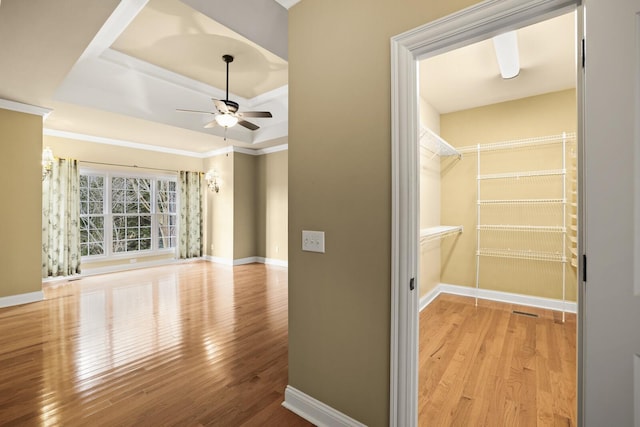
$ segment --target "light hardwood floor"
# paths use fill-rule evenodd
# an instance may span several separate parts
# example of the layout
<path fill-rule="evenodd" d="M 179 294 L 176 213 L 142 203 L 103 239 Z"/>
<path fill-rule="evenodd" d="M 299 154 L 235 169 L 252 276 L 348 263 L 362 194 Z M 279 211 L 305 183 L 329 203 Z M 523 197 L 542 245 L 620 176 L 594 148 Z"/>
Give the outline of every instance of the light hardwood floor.
<path fill-rule="evenodd" d="M 287 376 L 287 269 L 256 264 L 229 268 L 203 261 L 92 277 L 55 286 L 45 285 L 45 301 L 0 310 L 0 425 L 33 425 L 48 426 L 103 425 L 152 426 L 169 425 L 192 426 L 310 426 L 306 421 L 281 407 Z"/>
<path fill-rule="evenodd" d="M 521 306 L 479 300 L 476 308 L 474 298 L 442 294 L 420 314 L 419 389 L 419 426 L 576 426 L 576 324 L 575 315 L 568 314 L 565 324 L 561 323 L 561 313 Z M 513 314 L 513 310 L 536 314 L 538 318 L 520 314 Z"/>

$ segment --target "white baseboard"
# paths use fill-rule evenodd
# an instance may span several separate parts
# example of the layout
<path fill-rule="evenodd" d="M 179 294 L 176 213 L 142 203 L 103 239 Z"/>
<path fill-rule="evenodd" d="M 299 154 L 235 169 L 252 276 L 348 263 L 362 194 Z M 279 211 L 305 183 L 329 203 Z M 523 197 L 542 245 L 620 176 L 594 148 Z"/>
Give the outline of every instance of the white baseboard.
<path fill-rule="evenodd" d="M 220 264 L 231 266 L 243 265 L 253 263 L 258 263 L 258 257 L 252 257 L 237 259 L 209 256 L 203 257 L 208 261 Z"/>
<path fill-rule="evenodd" d="M 288 385 L 285 390 L 285 400 L 282 404 L 282 406 L 295 413 L 318 427 L 366 427 L 365 425 L 340 412 L 329 406 Z"/>
<path fill-rule="evenodd" d="M 259 257 L 246 257 L 248 258 L 235 259 L 233 260 L 233 264 L 234 266 L 243 265 L 254 263 L 259 263 Z"/>
<path fill-rule="evenodd" d="M 438 287 L 441 285 L 436 285 L 434 288 L 422 297 L 420 298 L 419 305 L 419 311 L 421 311 L 433 301 L 441 292 L 440 288 Z"/>
<path fill-rule="evenodd" d="M 430 303 L 441 293 L 447 293 L 457 295 L 466 296 L 494 301 L 540 308 L 558 311 L 563 311 L 573 313 L 577 313 L 577 303 L 569 301 L 564 302 L 561 300 L 517 294 L 491 290 L 483 289 L 478 289 L 464 286 L 447 284 L 440 283 L 432 291 L 420 299 L 420 311 Z"/>
<path fill-rule="evenodd" d="M 250 257 L 232 260 L 231 258 L 215 257 L 206 255 L 204 259 L 211 262 L 232 266 L 243 265 L 253 263 L 260 263 L 270 265 L 274 265 L 279 266 L 288 267 L 288 261 L 269 258 L 259 257 Z"/>
<path fill-rule="evenodd" d="M 123 264 L 87 269 L 82 269 L 81 276 L 83 277 L 118 272 L 127 271 L 136 269 L 175 264 L 185 262 L 190 262 L 201 258 L 193 258 L 191 259 L 182 260 L 174 259 L 166 259 L 144 262 L 139 262 L 128 264 Z M 74 278 L 77 276 L 72 276 L 69 278 Z"/>
<path fill-rule="evenodd" d="M 275 259 L 271 258 L 257 257 L 258 261 L 256 262 L 262 263 L 267 265 L 271 265 L 284 267 L 288 267 L 288 261 L 286 260 Z"/>
<path fill-rule="evenodd" d="M 25 304 L 44 300 L 44 293 L 41 291 L 27 293 L 0 297 L 0 308 L 2 308 Z"/>
<path fill-rule="evenodd" d="M 210 262 L 226 265 L 232 266 L 234 261 L 230 258 L 216 257 L 207 255 L 203 257 L 205 258 L 204 259 Z"/>

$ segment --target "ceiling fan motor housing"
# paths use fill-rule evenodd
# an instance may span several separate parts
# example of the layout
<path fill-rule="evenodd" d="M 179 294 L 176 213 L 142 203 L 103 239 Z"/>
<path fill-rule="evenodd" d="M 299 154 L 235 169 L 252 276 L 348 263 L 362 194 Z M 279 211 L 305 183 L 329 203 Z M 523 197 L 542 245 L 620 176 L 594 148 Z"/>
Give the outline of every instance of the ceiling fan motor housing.
<path fill-rule="evenodd" d="M 236 113 L 237 112 L 239 108 L 239 104 L 233 101 L 227 100 L 222 100 L 227 106 L 228 110 L 232 113 Z"/>

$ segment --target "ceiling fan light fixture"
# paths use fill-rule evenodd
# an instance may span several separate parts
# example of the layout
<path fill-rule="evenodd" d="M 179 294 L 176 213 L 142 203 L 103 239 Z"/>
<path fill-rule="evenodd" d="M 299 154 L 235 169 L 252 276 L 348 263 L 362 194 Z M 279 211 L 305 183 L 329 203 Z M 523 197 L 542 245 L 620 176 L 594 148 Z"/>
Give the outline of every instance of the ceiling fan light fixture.
<path fill-rule="evenodd" d="M 215 121 L 221 126 L 227 128 L 235 126 L 238 122 L 238 118 L 235 116 L 231 114 L 226 113 L 224 114 L 219 114 L 215 116 Z"/>
<path fill-rule="evenodd" d="M 520 71 L 519 55 L 516 31 L 510 31 L 493 37 L 493 43 L 495 52 L 501 75 L 503 79 L 510 79 L 518 76 Z"/>

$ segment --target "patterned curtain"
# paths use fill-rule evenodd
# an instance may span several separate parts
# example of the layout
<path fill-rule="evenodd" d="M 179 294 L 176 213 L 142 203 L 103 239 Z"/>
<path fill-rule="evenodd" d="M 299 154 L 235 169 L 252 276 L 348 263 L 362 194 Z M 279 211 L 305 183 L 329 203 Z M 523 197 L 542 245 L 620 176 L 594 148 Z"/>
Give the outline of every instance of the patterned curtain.
<path fill-rule="evenodd" d="M 79 172 L 77 160 L 69 159 L 54 159 L 51 174 L 42 181 L 42 277 L 63 276 L 68 276 L 80 273 L 79 192 Z"/>
<path fill-rule="evenodd" d="M 180 171 L 179 179 L 180 191 L 179 244 L 179 258 L 183 259 L 197 257 L 201 257 L 203 253 L 203 237 L 202 233 L 203 227 L 202 203 L 203 179 L 203 174 L 199 172 L 192 172 Z"/>

